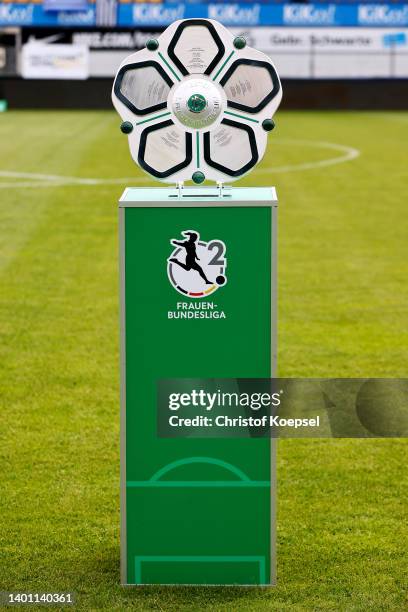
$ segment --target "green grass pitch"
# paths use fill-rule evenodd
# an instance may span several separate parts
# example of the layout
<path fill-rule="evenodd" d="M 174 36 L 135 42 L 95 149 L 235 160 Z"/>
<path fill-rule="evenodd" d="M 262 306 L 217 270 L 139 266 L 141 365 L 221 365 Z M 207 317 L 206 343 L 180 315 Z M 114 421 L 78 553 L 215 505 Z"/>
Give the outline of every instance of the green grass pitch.
<path fill-rule="evenodd" d="M 117 200 L 126 184 L 150 184 L 130 159 L 126 137 L 119 132 L 119 117 L 112 112 L 11 112 L 0 115 L 0 151 L 1 401 L 0 590 L 76 591 L 78 610 L 250 611 L 255 610 L 406 610 L 408 606 L 407 445 L 405 440 L 283 440 L 278 445 L 278 587 L 270 589 L 222 588 L 122 588 L 119 584 L 119 442 Z M 408 318 L 407 113 L 281 113 L 264 161 L 241 185 L 277 185 L 279 200 L 279 374 L 283 376 L 407 376 Z M 114 183 L 108 179 L 135 177 Z M 78 183 L 76 178 L 99 180 Z"/>

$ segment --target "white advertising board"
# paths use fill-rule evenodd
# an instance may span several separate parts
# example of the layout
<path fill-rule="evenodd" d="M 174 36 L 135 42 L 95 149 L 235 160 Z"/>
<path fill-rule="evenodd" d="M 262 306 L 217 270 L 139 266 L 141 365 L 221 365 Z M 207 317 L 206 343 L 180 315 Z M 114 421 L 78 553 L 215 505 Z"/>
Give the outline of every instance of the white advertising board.
<path fill-rule="evenodd" d="M 279 74 L 285 78 L 408 78 L 408 28 L 346 27 L 341 28 L 301 27 L 253 27 L 246 29 L 233 28 L 234 33 L 245 35 L 249 46 L 259 49 L 270 57 L 276 66 Z M 80 79 L 91 77 L 113 77 L 119 65 L 132 49 L 143 48 L 147 38 L 159 36 L 157 32 L 153 35 L 148 32 L 136 31 L 132 33 L 76 33 L 72 38 L 73 44 L 49 44 L 33 41 L 23 46 L 22 73 L 25 78 Z"/>
<path fill-rule="evenodd" d="M 292 50 L 308 50 L 312 47 L 317 50 L 389 51 L 392 47 L 395 51 L 408 50 L 408 28 L 365 28 L 357 27 L 327 28 L 253 27 L 246 30 L 235 28 L 234 33 L 246 36 L 249 45 L 258 45 L 265 52 Z"/>
<path fill-rule="evenodd" d="M 69 79 L 78 80 L 87 79 L 89 75 L 89 48 L 83 45 L 59 44 L 46 44 L 35 42 L 31 42 L 24 45 L 22 51 L 22 57 L 21 70 L 23 78 L 30 79 Z"/>
<path fill-rule="evenodd" d="M 269 55 L 276 65 L 281 76 L 288 78 L 339 78 L 408 77 L 408 28 L 300 28 L 253 27 L 246 30 L 235 29 L 236 34 L 244 35 L 249 43 Z"/>

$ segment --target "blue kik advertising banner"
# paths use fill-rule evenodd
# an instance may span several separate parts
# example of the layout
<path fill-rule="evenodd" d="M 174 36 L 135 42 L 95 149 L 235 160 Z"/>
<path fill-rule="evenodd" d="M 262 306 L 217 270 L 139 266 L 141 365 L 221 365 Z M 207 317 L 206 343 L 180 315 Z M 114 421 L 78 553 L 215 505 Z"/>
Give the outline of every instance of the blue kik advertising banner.
<path fill-rule="evenodd" d="M 86 11 L 88 7 L 88 3 L 87 0 L 43 0 L 43 7 L 45 11 Z"/>
<path fill-rule="evenodd" d="M 78 27 L 90 27 L 95 26 L 96 22 L 95 5 L 88 5 L 86 10 L 76 11 L 46 11 L 42 5 L 26 4 L 17 4 L 11 3 L 6 4 L 0 3 L 0 26 L 35 26 Z"/>
<path fill-rule="evenodd" d="M 254 3 L 210 4 L 123 4 L 119 6 L 118 25 L 141 25 L 148 26 L 159 25 L 166 26 L 178 19 L 203 17 L 217 20 L 227 26 L 322 26 L 359 26 L 396 27 L 408 25 L 408 5 L 374 4 L 341 5 L 335 4 L 260 4 Z"/>
<path fill-rule="evenodd" d="M 227 26 L 247 27 L 252 26 L 283 26 L 300 27 L 304 26 L 323 27 L 346 26 L 381 27 L 400 27 L 408 25 L 408 4 L 363 4 L 349 5 L 327 4 L 297 4 L 221 3 L 180 3 L 147 4 L 139 3 L 120 4 L 118 8 L 117 25 L 124 27 L 143 27 L 166 26 L 178 19 L 195 18 L 209 18 L 217 20 Z M 42 5 L 5 3 L 0 3 L 0 26 L 54 26 L 75 27 L 84 26 L 91 27 L 95 25 L 95 5 L 88 5 L 85 10 L 46 11 Z"/>

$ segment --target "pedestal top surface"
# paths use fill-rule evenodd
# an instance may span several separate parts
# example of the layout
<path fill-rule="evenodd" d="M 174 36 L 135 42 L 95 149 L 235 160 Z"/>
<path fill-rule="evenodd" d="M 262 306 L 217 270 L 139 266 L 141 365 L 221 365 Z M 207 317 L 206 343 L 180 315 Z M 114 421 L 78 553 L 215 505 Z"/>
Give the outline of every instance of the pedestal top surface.
<path fill-rule="evenodd" d="M 189 187 L 180 188 L 174 187 L 169 188 L 163 187 L 140 188 L 136 187 L 129 187 L 125 189 L 119 201 L 119 207 L 125 207 L 138 206 L 159 204 L 172 206 L 187 205 L 197 201 L 200 205 L 214 205 L 218 204 L 222 206 L 251 205 L 257 206 L 268 205 L 277 205 L 277 197 L 275 187 L 224 187 L 220 188 L 216 186 L 208 187 Z"/>

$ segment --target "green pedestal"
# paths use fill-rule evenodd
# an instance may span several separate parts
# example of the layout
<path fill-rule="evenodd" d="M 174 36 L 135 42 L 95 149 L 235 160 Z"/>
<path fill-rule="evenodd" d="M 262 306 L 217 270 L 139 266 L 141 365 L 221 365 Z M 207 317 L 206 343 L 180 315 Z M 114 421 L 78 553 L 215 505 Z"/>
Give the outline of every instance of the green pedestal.
<path fill-rule="evenodd" d="M 166 378 L 257 378 L 274 376 L 276 364 L 276 194 L 273 188 L 233 188 L 222 190 L 201 187 L 178 190 L 174 188 L 126 189 L 120 201 L 121 304 L 121 575 L 123 584 L 218 584 L 271 585 L 275 579 L 275 440 L 259 438 L 221 438 L 189 439 L 159 438 L 157 434 L 157 380 Z M 181 232 L 198 233 L 195 253 L 201 255 L 198 261 L 187 248 L 170 242 L 196 239 Z M 208 283 L 202 291 L 197 289 L 201 274 L 191 261 L 200 264 Z M 203 265 L 210 250 L 213 268 Z M 178 260 L 170 266 L 168 259 Z"/>

